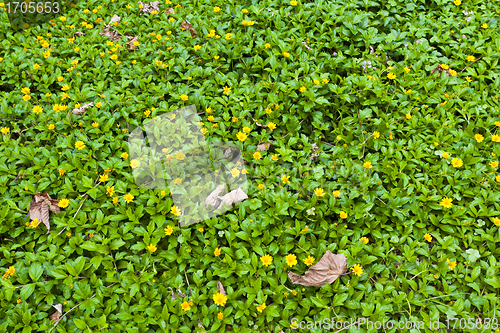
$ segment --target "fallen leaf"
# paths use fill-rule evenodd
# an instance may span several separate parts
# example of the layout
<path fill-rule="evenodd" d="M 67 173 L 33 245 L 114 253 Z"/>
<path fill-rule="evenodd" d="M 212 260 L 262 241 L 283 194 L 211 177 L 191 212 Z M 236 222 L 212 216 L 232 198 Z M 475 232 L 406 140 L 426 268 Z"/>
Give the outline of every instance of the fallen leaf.
<path fill-rule="evenodd" d="M 169 8 L 165 10 L 164 14 L 169 15 L 174 15 L 175 13 L 175 12 L 174 8 Z"/>
<path fill-rule="evenodd" d="M 79 36 L 77 37 L 81 36 L 85 36 L 85 33 L 81 32 L 75 32 L 72 37 L 74 38 L 75 36 Z"/>
<path fill-rule="evenodd" d="M 170 287 L 167 288 L 170 289 L 171 293 L 172 297 L 171 295 L 171 300 L 176 300 L 177 298 L 176 299 L 175 294 L 172 288 Z"/>
<path fill-rule="evenodd" d="M 233 153 L 239 151 L 239 149 L 231 147 L 228 148 L 224 151 L 224 155 L 227 157 L 231 156 Z"/>
<path fill-rule="evenodd" d="M 225 296 L 227 295 L 223 286 L 221 282 L 219 280 L 217 283 L 217 288 L 219 291 L 219 293 Z"/>
<path fill-rule="evenodd" d="M 39 191 L 38 194 L 34 196 L 34 200 L 30 204 L 30 209 L 29 211 L 30 219 L 33 220 L 37 219 L 45 225 L 47 229 L 47 235 L 50 231 L 49 216 L 49 210 L 57 214 L 60 212 L 59 204 L 59 200 L 51 198 L 46 192 L 42 195 Z"/>
<path fill-rule="evenodd" d="M 134 42 L 138 42 L 138 36 L 132 37 L 128 37 L 127 35 L 127 37 L 132 39 L 127 43 L 126 42 L 126 46 L 127 46 L 129 51 L 131 51 L 135 50 L 135 47 Z"/>
<path fill-rule="evenodd" d="M 267 151 L 271 145 L 273 143 L 271 142 L 265 142 L 267 143 L 263 143 L 258 145 L 257 146 L 256 150 L 259 151 Z"/>
<path fill-rule="evenodd" d="M 115 14 L 114 14 L 109 23 L 108 24 L 109 27 L 112 23 L 116 22 L 120 22 L 121 19 L 120 16 L 119 16 Z"/>
<path fill-rule="evenodd" d="M 72 114 L 79 115 L 81 115 L 85 113 L 89 107 L 93 107 L 93 103 L 91 102 L 86 104 L 85 104 L 82 106 L 81 106 L 78 108 L 73 109 Z"/>
<path fill-rule="evenodd" d="M 177 288 L 178 294 L 177 292 L 178 296 L 182 297 L 180 298 L 185 298 L 186 296 L 187 295 L 183 293 L 180 288 L 182 285 L 182 284 Z"/>
<path fill-rule="evenodd" d="M 232 206 L 233 203 L 237 203 L 242 201 L 248 198 L 248 197 L 244 191 L 239 187 L 238 188 L 238 189 L 232 191 L 221 197 L 220 198 L 221 202 L 217 209 L 221 208 L 223 203 L 228 204 L 226 205 Z"/>
<path fill-rule="evenodd" d="M 315 286 L 320 287 L 326 284 L 331 284 L 340 276 L 347 271 L 347 257 L 343 254 L 334 254 L 328 250 L 316 265 L 310 267 L 303 276 L 297 274 L 289 271 L 288 276 L 292 283 L 307 286 Z"/>
<path fill-rule="evenodd" d="M 181 23 L 180 27 L 186 30 L 189 30 L 191 34 L 192 37 L 198 37 L 198 35 L 194 28 L 192 26 L 189 22 L 190 21 L 185 20 Z"/>
<path fill-rule="evenodd" d="M 99 37 L 100 36 L 108 37 L 111 41 L 116 42 L 120 40 L 121 39 L 121 35 L 116 31 L 110 31 L 110 27 L 105 27 L 101 33 L 99 33 Z"/>
<path fill-rule="evenodd" d="M 311 154 L 310 159 L 313 160 L 319 156 L 320 155 L 317 151 L 319 150 L 319 147 L 315 144 L 317 143 L 313 143 L 312 146 L 312 148 L 314 152 L 315 153 Z"/>
<path fill-rule="evenodd" d="M 252 118 L 252 119 L 256 124 L 256 125 L 260 127 L 266 128 L 269 126 L 258 123 L 256 119 Z"/>
<path fill-rule="evenodd" d="M 51 315 L 49 317 L 50 320 L 54 320 L 54 326 L 59 321 L 61 316 L 62 316 L 62 304 L 58 304 L 56 305 L 52 305 L 56 310 L 56 312 L 55 312 Z"/>
<path fill-rule="evenodd" d="M 302 44 L 303 45 L 308 49 L 311 50 L 313 49 L 309 47 L 305 41 L 303 41 Z"/>
<path fill-rule="evenodd" d="M 157 15 L 159 11 L 159 1 L 150 2 L 149 4 L 146 4 L 141 1 L 138 3 L 142 5 L 142 8 L 140 8 L 140 15 L 145 14 L 149 14 L 153 11 L 157 11 L 156 12 Z"/>
<path fill-rule="evenodd" d="M 216 206 L 219 202 L 221 200 L 219 196 L 219 194 L 223 192 L 225 188 L 226 184 L 227 183 L 223 183 L 223 184 L 218 186 L 204 201 L 205 201 L 205 208 L 209 206 L 208 205 Z"/>

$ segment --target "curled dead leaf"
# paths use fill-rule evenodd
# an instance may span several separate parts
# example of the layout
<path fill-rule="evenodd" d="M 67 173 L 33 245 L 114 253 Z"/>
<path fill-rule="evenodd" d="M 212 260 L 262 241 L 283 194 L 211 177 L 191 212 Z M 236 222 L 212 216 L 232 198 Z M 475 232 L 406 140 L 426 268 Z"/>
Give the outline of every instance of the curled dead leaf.
<path fill-rule="evenodd" d="M 185 20 L 181 23 L 180 27 L 186 30 L 189 30 L 191 34 L 192 37 L 198 37 L 198 35 L 194 28 L 192 26 L 189 22 L 190 21 Z"/>
<path fill-rule="evenodd" d="M 159 11 L 159 1 L 150 2 L 149 4 L 146 4 L 141 1 L 139 1 L 139 4 L 143 6 L 140 9 L 140 15 L 145 14 L 149 14 L 155 10 L 157 15 Z"/>
<path fill-rule="evenodd" d="M 34 200 L 30 203 L 30 207 L 29 214 L 32 221 L 37 219 L 45 225 L 47 229 L 47 235 L 50 230 L 49 215 L 49 210 L 57 214 L 60 212 L 59 204 L 59 200 L 51 198 L 46 192 L 42 195 L 39 191 L 38 194 L 34 196 Z"/>
<path fill-rule="evenodd" d="M 108 37 L 111 41 L 116 42 L 120 40 L 121 39 L 121 35 L 116 31 L 111 31 L 109 27 L 105 27 L 101 33 L 99 33 L 99 37 L 100 36 Z"/>
<path fill-rule="evenodd" d="M 166 16 L 170 15 L 174 15 L 175 13 L 175 12 L 174 8 L 169 8 L 165 10 L 164 14 L 168 15 Z"/>
<path fill-rule="evenodd" d="M 75 32 L 72 37 L 74 38 L 75 36 L 79 36 L 77 37 L 81 36 L 85 36 L 85 33 L 81 32 Z"/>
<path fill-rule="evenodd" d="M 56 305 L 52 305 L 56 310 L 56 312 L 55 312 L 51 315 L 49 317 L 50 320 L 54 320 L 54 325 L 57 324 L 60 319 L 60 318 L 62 315 L 62 304 L 58 304 Z"/>
<path fill-rule="evenodd" d="M 220 199 L 219 195 L 225 190 L 226 183 L 222 183 L 224 184 L 218 186 L 204 201 L 205 201 L 205 207 L 209 207 L 207 206 L 210 205 L 215 206 L 219 204 Z"/>
<path fill-rule="evenodd" d="M 115 14 L 114 14 L 109 23 L 108 22 L 108 26 L 115 22 L 120 22 L 121 18 L 121 17 Z"/>
<path fill-rule="evenodd" d="M 85 104 L 78 108 L 73 109 L 72 114 L 79 115 L 81 115 L 85 113 L 89 107 L 93 107 L 93 102 L 91 102 L 86 104 Z"/>
<path fill-rule="evenodd" d="M 221 282 L 219 280 L 217 283 L 217 288 L 220 294 L 224 295 L 225 296 L 227 295 L 223 286 Z"/>
<path fill-rule="evenodd" d="M 271 145 L 272 144 L 272 140 L 271 142 L 268 142 L 262 143 L 258 145 L 257 146 L 256 150 L 259 151 L 267 151 Z"/>
<path fill-rule="evenodd" d="M 186 296 L 186 294 L 182 292 L 180 288 L 182 285 L 182 284 L 177 288 L 177 292 L 178 296 L 182 297 L 180 298 L 185 298 Z"/>
<path fill-rule="evenodd" d="M 228 204 L 226 205 L 232 206 L 233 203 L 237 203 L 242 201 L 248 198 L 248 197 L 244 191 L 239 187 L 238 188 L 238 189 L 232 191 L 221 197 L 220 198 L 221 202 L 217 209 L 221 208 L 223 203 Z"/>
<path fill-rule="evenodd" d="M 331 284 L 340 276 L 347 271 L 347 259 L 344 254 L 334 254 L 328 250 L 316 265 L 310 267 L 303 276 L 297 274 L 290 271 L 288 274 L 290 281 L 295 284 L 299 284 L 305 286 L 313 286 L 320 287 L 326 284 Z"/>
<path fill-rule="evenodd" d="M 138 36 L 132 37 L 128 37 L 127 35 L 127 37 L 132 39 L 130 41 L 126 43 L 126 47 L 127 46 L 129 51 L 131 51 L 135 50 L 135 47 L 134 42 L 138 42 Z"/>

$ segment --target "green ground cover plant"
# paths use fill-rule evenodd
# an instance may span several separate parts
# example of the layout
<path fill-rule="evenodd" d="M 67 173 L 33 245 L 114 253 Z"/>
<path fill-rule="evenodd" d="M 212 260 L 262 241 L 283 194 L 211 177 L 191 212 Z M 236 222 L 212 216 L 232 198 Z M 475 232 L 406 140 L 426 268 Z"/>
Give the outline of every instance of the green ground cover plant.
<path fill-rule="evenodd" d="M 0 332 L 133 332 L 290 332 L 298 328 L 292 318 L 309 323 L 329 318 L 336 324 L 367 318 L 373 321 L 424 322 L 410 332 L 498 332 L 500 228 L 499 190 L 500 120 L 498 96 L 500 41 L 498 29 L 500 5 L 494 1 L 427 0 L 389 1 L 187 1 L 163 0 L 158 3 L 89 0 L 76 2 L 57 15 L 14 27 L 9 20 L 7 2 L 0 3 L 0 164 Z M 182 228 L 177 222 L 182 208 L 176 207 L 169 191 L 137 187 L 132 173 L 140 161 L 129 158 L 128 134 L 148 120 L 194 104 L 201 118 L 200 128 L 209 144 L 235 143 L 243 154 L 249 197 L 223 214 Z M 317 274 L 320 265 L 337 265 L 314 285 L 298 284 L 298 275 Z M 350 326 L 344 332 L 377 332 L 376 328 Z M 299 331 L 323 332 L 327 329 L 309 326 Z M 406 331 L 387 328 L 386 332 Z"/>

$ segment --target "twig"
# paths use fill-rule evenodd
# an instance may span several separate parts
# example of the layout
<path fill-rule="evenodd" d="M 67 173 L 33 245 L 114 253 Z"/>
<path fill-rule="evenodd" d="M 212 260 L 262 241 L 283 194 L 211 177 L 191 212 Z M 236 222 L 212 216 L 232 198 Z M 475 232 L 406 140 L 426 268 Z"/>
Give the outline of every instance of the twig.
<path fill-rule="evenodd" d="M 82 203 L 73 217 L 72 221 L 73 220 L 74 220 L 76 216 L 82 207 L 84 203 L 88 197 L 88 194 L 87 194 L 83 201 L 82 202 Z M 67 227 L 66 225 L 57 235 L 57 236 L 61 234 Z"/>
<path fill-rule="evenodd" d="M 363 130 L 361 123 L 361 122 L 359 123 L 362 136 L 363 142 L 364 140 L 363 145 L 363 152 L 361 158 L 363 158 L 365 153 L 365 145 L 364 145 L 366 141 L 365 142 Z M 359 120 L 359 109 L 357 109 L 357 114 Z"/>
<path fill-rule="evenodd" d="M 386 205 L 388 205 L 388 204 L 384 202 L 384 201 L 379 198 L 377 198 L 377 199 Z M 398 210 L 394 208 L 393 207 L 394 210 L 404 215 L 404 213 L 403 212 Z"/>
<path fill-rule="evenodd" d="M 461 71 L 461 73 L 467 68 L 475 62 L 481 59 L 482 57 L 483 56 L 480 57 L 469 64 Z"/>

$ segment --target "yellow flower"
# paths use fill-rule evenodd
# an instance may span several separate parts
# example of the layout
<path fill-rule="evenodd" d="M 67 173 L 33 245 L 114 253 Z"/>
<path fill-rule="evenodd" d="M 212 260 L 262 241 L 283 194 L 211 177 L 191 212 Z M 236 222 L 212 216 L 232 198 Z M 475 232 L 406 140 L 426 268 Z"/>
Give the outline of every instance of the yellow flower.
<path fill-rule="evenodd" d="M 108 193 L 110 197 L 112 197 L 115 191 L 114 188 L 114 186 L 111 187 L 107 186 L 106 193 L 107 191 L 107 195 Z"/>
<path fill-rule="evenodd" d="M 291 0 L 290 3 L 292 6 L 296 6 L 297 5 L 297 1 L 295 0 Z"/>
<path fill-rule="evenodd" d="M 265 46 L 266 48 L 270 48 L 271 46 L 271 44 L 270 43 L 266 43 Z"/>
<path fill-rule="evenodd" d="M 488 26 L 485 22 L 481 27 L 484 29 L 486 29 Z"/>
<path fill-rule="evenodd" d="M 221 252 L 221 249 L 220 248 L 216 248 L 214 251 L 214 255 L 216 256 L 220 256 Z"/>
<path fill-rule="evenodd" d="M 27 101 L 31 99 L 31 96 L 29 95 L 24 95 L 23 98 L 24 101 Z"/>
<path fill-rule="evenodd" d="M 112 201 L 114 204 L 118 203 L 118 197 L 114 197 Z"/>
<path fill-rule="evenodd" d="M 174 184 L 180 185 L 182 183 L 182 179 L 181 178 L 177 178 L 174 180 Z"/>
<path fill-rule="evenodd" d="M 276 124 L 272 122 L 271 121 L 268 125 L 268 128 L 272 130 L 274 130 L 276 128 Z"/>
<path fill-rule="evenodd" d="M 186 101 L 188 100 L 188 96 L 184 94 L 180 96 L 181 100 Z"/>
<path fill-rule="evenodd" d="M 497 168 L 499 164 L 499 162 L 497 161 L 492 161 L 488 164 L 494 168 Z"/>
<path fill-rule="evenodd" d="M 157 250 L 157 246 L 156 245 L 150 244 L 148 247 L 148 248 L 151 252 L 155 252 Z"/>
<path fill-rule="evenodd" d="M 256 152 L 253 154 L 253 158 L 256 159 L 256 160 L 261 158 L 261 156 L 260 152 Z"/>
<path fill-rule="evenodd" d="M 446 208 L 450 208 L 452 207 L 452 203 L 453 199 L 445 197 L 441 200 L 440 206 L 442 206 Z"/>
<path fill-rule="evenodd" d="M 194 50 L 198 50 L 202 48 L 201 47 L 200 45 L 195 45 L 194 48 Z"/>
<path fill-rule="evenodd" d="M 60 200 L 58 205 L 59 207 L 64 208 L 68 207 L 69 203 L 69 200 L 65 198 L 64 198 Z"/>
<path fill-rule="evenodd" d="M 249 133 L 251 130 L 251 128 L 245 126 L 244 128 L 243 126 L 243 132 L 245 133 Z"/>
<path fill-rule="evenodd" d="M 333 191 L 333 195 L 336 199 L 337 198 L 340 196 L 341 192 L 337 190 L 335 191 Z"/>
<path fill-rule="evenodd" d="M 75 148 L 79 149 L 80 150 L 84 149 L 85 148 L 85 144 L 81 141 L 77 141 L 75 144 Z"/>
<path fill-rule="evenodd" d="M 184 301 L 181 305 L 182 309 L 185 311 L 189 311 L 191 307 L 189 303 L 186 301 Z"/>
<path fill-rule="evenodd" d="M 291 55 L 287 52 L 285 52 L 283 53 L 284 57 L 288 57 Z"/>
<path fill-rule="evenodd" d="M 218 319 L 222 320 L 223 318 L 223 313 L 221 312 L 219 312 L 217 316 L 218 316 Z"/>
<path fill-rule="evenodd" d="M 364 244 L 368 244 L 369 240 L 367 237 L 361 237 L 360 240 L 362 240 Z"/>
<path fill-rule="evenodd" d="M 308 266 L 312 265 L 314 263 L 315 259 L 314 257 L 308 256 L 307 258 L 302 261 Z"/>
<path fill-rule="evenodd" d="M 214 12 L 217 12 L 221 10 L 219 7 L 215 6 L 216 7 L 213 7 Z"/>
<path fill-rule="evenodd" d="M 361 275 L 363 272 L 363 267 L 358 264 L 357 264 L 350 268 L 352 271 L 354 275 L 361 276 Z"/>
<path fill-rule="evenodd" d="M 455 70 L 451 69 L 449 70 L 450 74 L 450 75 L 455 76 L 457 75 L 457 72 Z"/>
<path fill-rule="evenodd" d="M 39 218 L 37 218 L 31 222 L 29 226 L 32 228 L 36 228 L 40 223 L 41 222 L 37 219 Z"/>
<path fill-rule="evenodd" d="M 21 92 L 24 94 L 30 94 L 30 89 L 27 87 L 23 88 L 22 87 Z"/>
<path fill-rule="evenodd" d="M 277 155 L 278 154 L 274 154 L 274 156 L 273 154 L 271 158 L 273 161 L 277 161 L 279 159 Z"/>
<path fill-rule="evenodd" d="M 326 194 L 323 190 L 322 188 L 316 188 L 314 191 L 315 195 L 319 197 L 321 197 L 325 195 Z"/>
<path fill-rule="evenodd" d="M 178 216 L 182 213 L 181 212 L 175 205 L 173 207 L 172 205 L 170 212 L 175 215 Z"/>
<path fill-rule="evenodd" d="M 266 255 L 265 255 L 260 258 L 262 262 L 263 265 L 265 266 L 269 266 L 272 262 L 273 258 L 268 254 Z"/>
<path fill-rule="evenodd" d="M 98 108 L 99 108 L 103 105 L 101 104 L 103 103 L 99 102 L 94 105 Z"/>
<path fill-rule="evenodd" d="M 263 184 L 259 184 L 258 187 L 258 188 L 262 190 L 265 186 Z M 496 176 L 499 177 L 500 177 L 500 176 Z"/>
<path fill-rule="evenodd" d="M 92 125 L 95 129 L 96 128 L 99 126 L 99 123 L 97 122 L 93 122 Z"/>
<path fill-rule="evenodd" d="M 214 119 L 214 117 L 212 116 L 208 116 L 207 119 L 209 121 L 213 121 Z"/>
<path fill-rule="evenodd" d="M 451 155 L 447 152 L 443 152 L 442 154 L 442 158 L 443 157 L 446 159 L 450 157 Z"/>
<path fill-rule="evenodd" d="M 406 115 L 406 119 L 408 119 L 408 120 L 412 118 L 411 114 L 407 113 Z"/>
<path fill-rule="evenodd" d="M 181 152 L 179 152 L 175 154 L 175 158 L 182 161 L 183 160 L 185 159 L 185 154 Z"/>
<path fill-rule="evenodd" d="M 297 264 L 296 256 L 294 254 L 290 254 L 285 257 L 286 261 L 286 262 L 288 265 L 288 266 L 292 267 Z"/>
<path fill-rule="evenodd" d="M 109 180 L 109 177 L 107 173 L 103 174 L 102 174 L 99 179 L 100 182 L 104 182 Z"/>
<path fill-rule="evenodd" d="M 238 131 L 237 136 L 238 140 L 241 141 L 245 141 L 247 139 L 247 135 L 243 133 L 239 132 Z"/>
<path fill-rule="evenodd" d="M 495 134 L 491 136 L 492 141 L 495 142 L 500 142 L 500 136 Z"/>
<path fill-rule="evenodd" d="M 481 142 L 485 139 L 484 138 L 481 134 L 477 133 L 479 134 L 475 134 L 475 138 L 479 144 Z"/>
<path fill-rule="evenodd" d="M 121 154 L 121 158 L 126 159 L 128 158 L 128 153 L 125 152 Z"/>
<path fill-rule="evenodd" d="M 461 0 L 454 0 L 454 4 L 457 6 L 459 6 L 461 4 Z"/>
<path fill-rule="evenodd" d="M 174 230 L 174 227 L 169 225 L 168 224 L 167 228 L 164 229 L 166 235 L 168 236 L 172 234 Z"/>
<path fill-rule="evenodd" d="M 232 36 L 234 34 L 230 33 L 227 33 L 225 36 L 225 37 L 228 41 Z"/>
<path fill-rule="evenodd" d="M 365 163 L 364 161 L 363 167 L 367 168 L 368 169 L 372 168 L 373 167 L 371 162 L 370 161 L 366 161 Z"/>
<path fill-rule="evenodd" d="M 387 77 L 392 80 L 396 78 L 396 75 L 393 73 L 389 73 L 388 72 Z"/>
<path fill-rule="evenodd" d="M 224 295 L 219 293 L 217 293 L 213 295 L 213 300 L 216 305 L 223 306 L 226 304 L 227 300 L 227 296 Z"/>
<path fill-rule="evenodd" d="M 231 87 L 225 87 L 227 86 L 223 87 L 224 93 L 224 94 L 229 95 L 230 91 L 231 91 Z"/>
<path fill-rule="evenodd" d="M 424 236 L 425 240 L 429 242 L 433 241 L 432 240 L 432 236 L 428 233 L 427 232 Z"/>
<path fill-rule="evenodd" d="M 283 175 L 282 178 L 282 180 L 284 184 L 289 183 L 291 182 L 289 180 L 290 176 Z"/>
<path fill-rule="evenodd" d="M 473 81 L 472 80 L 471 77 L 467 76 L 464 78 L 469 82 Z"/>
<path fill-rule="evenodd" d="M 10 130 L 10 128 L 6 127 L 2 127 L 0 130 L 0 132 L 4 134 L 8 134 L 8 133 Z"/>
<path fill-rule="evenodd" d="M 464 164 L 463 163 L 462 159 L 453 158 L 451 162 L 454 167 L 460 167 Z"/>
<path fill-rule="evenodd" d="M 136 159 L 132 159 L 134 160 L 131 160 L 131 166 L 133 169 L 139 166 L 140 166 L 140 162 Z"/>
<path fill-rule="evenodd" d="M 134 197 L 132 194 L 129 193 L 125 195 L 124 198 L 127 203 L 129 203 L 133 201 Z"/>
<path fill-rule="evenodd" d="M 345 219 L 349 216 L 348 215 L 345 211 L 341 211 L 340 214 L 340 218 Z"/>
<path fill-rule="evenodd" d="M 450 261 L 448 258 L 447 260 L 449 269 L 451 270 L 455 270 L 453 269 L 455 268 L 457 264 L 456 261 Z"/>
<path fill-rule="evenodd" d="M 498 226 L 500 226 L 500 218 L 494 217 L 493 220 L 494 224 Z"/>
<path fill-rule="evenodd" d="M 61 176 L 65 174 L 64 173 L 67 171 L 61 168 L 58 170 L 58 171 Z"/>

